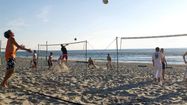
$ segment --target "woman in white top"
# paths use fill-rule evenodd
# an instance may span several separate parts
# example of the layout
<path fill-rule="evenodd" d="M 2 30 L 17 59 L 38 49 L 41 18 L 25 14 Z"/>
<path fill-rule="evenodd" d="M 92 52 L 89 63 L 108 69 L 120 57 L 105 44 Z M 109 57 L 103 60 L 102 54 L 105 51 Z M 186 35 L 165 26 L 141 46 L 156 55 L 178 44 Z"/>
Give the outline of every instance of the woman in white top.
<path fill-rule="evenodd" d="M 161 55 L 159 47 L 157 47 L 156 46 L 155 51 L 152 56 L 152 61 L 155 71 L 155 81 L 162 82 L 162 74 L 161 76 L 162 72 L 162 64 L 161 60 L 162 56 L 161 58 L 162 55 Z"/>

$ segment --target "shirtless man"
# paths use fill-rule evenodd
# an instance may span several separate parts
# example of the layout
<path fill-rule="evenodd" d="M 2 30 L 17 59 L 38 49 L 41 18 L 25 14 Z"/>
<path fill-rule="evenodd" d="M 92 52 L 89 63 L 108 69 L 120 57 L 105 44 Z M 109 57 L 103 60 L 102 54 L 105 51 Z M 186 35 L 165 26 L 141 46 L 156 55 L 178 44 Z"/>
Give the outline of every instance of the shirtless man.
<path fill-rule="evenodd" d="M 66 63 L 68 59 L 68 55 L 66 47 L 62 44 L 61 45 L 62 56 L 61 58 L 62 62 L 65 58 Z"/>
<path fill-rule="evenodd" d="M 33 62 L 32 68 L 37 68 L 37 55 L 36 50 L 34 50 L 32 62 Z"/>
<path fill-rule="evenodd" d="M 24 48 L 26 47 L 23 45 L 19 45 L 16 41 L 14 37 L 14 33 L 10 30 L 6 31 L 4 34 L 5 38 L 9 39 L 7 41 L 7 43 L 5 53 L 5 59 L 7 63 L 6 68 L 7 69 L 5 75 L 5 76 L 1 84 L 1 86 L 6 87 L 4 88 L 8 88 L 8 80 L 12 75 L 14 73 L 15 63 L 16 54 L 17 50 L 25 50 L 29 52 L 30 53 L 32 52 L 31 49 Z"/>
<path fill-rule="evenodd" d="M 88 62 L 88 67 L 92 69 L 95 68 L 96 68 L 96 67 L 93 60 L 92 60 L 90 56 Z"/>
<path fill-rule="evenodd" d="M 186 70 L 184 74 L 184 81 L 187 81 L 187 68 L 186 66 Z M 185 64 L 187 64 L 187 62 L 185 58 L 185 57 L 187 54 L 187 53 L 186 51 L 183 55 L 183 59 Z"/>
<path fill-rule="evenodd" d="M 164 49 L 162 47 L 160 51 L 161 52 L 162 58 L 161 57 L 162 63 L 162 79 L 165 80 L 165 71 L 167 64 L 167 62 L 165 56 Z"/>
<path fill-rule="evenodd" d="M 110 56 L 110 54 L 108 54 L 107 57 L 107 65 L 106 63 L 107 69 L 112 69 L 112 60 Z"/>

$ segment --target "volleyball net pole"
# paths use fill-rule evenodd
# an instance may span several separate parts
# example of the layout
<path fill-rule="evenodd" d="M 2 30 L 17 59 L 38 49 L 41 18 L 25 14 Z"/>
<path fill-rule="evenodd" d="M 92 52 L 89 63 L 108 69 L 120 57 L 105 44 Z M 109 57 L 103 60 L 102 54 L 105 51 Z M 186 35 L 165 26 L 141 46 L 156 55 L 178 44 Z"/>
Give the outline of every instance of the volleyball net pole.
<path fill-rule="evenodd" d="M 88 49 L 87 46 L 88 46 L 87 44 L 88 44 L 88 41 L 87 40 L 85 41 L 85 49 L 87 50 L 85 51 L 86 53 L 85 53 L 85 60 L 86 60 L 86 62 L 89 60 L 87 58 L 88 57 L 88 51 L 87 51 Z M 86 70 L 88 69 L 88 66 L 86 65 Z M 87 71 L 86 72 L 87 72 Z"/>
<path fill-rule="evenodd" d="M 119 55 L 118 42 L 118 37 L 116 37 L 116 56 L 117 54 L 116 58 L 117 62 L 116 61 L 117 65 L 116 64 L 117 67 L 117 72 L 118 74 L 119 62 Z"/>
<path fill-rule="evenodd" d="M 48 41 L 46 41 L 46 46 L 45 44 L 46 48 L 46 60 L 47 62 L 48 52 Z"/>

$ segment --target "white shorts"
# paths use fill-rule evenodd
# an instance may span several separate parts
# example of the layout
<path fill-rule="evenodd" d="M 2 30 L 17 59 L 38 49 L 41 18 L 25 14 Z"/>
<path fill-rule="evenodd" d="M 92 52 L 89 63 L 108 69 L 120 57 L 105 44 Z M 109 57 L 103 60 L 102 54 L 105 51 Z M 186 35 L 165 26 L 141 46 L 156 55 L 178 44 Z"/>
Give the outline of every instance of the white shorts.
<path fill-rule="evenodd" d="M 162 67 L 154 67 L 154 72 L 155 78 L 160 78 L 162 74 Z"/>

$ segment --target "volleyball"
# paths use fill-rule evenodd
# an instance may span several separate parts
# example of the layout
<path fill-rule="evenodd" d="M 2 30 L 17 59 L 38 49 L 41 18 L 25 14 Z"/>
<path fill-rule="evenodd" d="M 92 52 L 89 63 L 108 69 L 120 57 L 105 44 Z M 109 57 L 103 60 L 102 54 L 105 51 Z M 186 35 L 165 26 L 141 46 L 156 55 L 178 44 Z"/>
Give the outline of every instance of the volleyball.
<path fill-rule="evenodd" d="M 104 5 L 105 4 L 108 4 L 108 0 L 103 0 Z"/>

